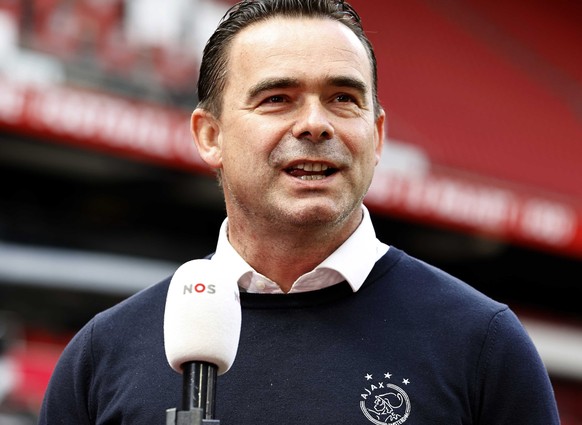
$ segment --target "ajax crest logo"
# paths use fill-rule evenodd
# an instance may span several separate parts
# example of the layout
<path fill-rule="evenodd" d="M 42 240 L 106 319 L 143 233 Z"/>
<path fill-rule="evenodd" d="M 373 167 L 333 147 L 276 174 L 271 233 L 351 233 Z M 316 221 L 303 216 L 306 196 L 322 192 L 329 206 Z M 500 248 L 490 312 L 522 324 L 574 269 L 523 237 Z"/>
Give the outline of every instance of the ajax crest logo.
<path fill-rule="evenodd" d="M 360 408 L 365 417 L 371 422 L 378 425 L 399 425 L 405 423 L 409 417 L 411 412 L 411 403 L 407 393 L 401 387 L 390 382 L 393 375 L 390 373 L 384 373 L 382 380 L 374 380 L 374 376 L 368 373 L 365 377 L 367 385 L 361 394 Z M 402 379 L 402 385 L 406 386 L 410 384 L 410 379 Z"/>

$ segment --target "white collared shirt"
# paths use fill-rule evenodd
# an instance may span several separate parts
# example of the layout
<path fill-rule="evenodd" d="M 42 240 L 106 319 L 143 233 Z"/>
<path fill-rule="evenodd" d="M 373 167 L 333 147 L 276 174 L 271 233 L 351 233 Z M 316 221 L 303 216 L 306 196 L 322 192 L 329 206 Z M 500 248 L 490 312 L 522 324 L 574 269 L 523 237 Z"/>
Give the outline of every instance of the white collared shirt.
<path fill-rule="evenodd" d="M 289 293 L 297 293 L 318 290 L 341 282 L 346 280 L 355 293 L 360 288 L 376 262 L 388 251 L 389 247 L 377 239 L 369 213 L 366 207 L 362 205 L 363 218 L 359 226 L 349 238 L 334 252 L 313 270 L 299 277 L 294 283 Z M 232 246 L 228 239 L 228 219 L 224 219 L 220 231 L 216 251 L 211 260 L 219 263 L 232 279 L 237 280 L 241 290 L 250 293 L 283 294 L 283 292 L 277 284 L 265 276 L 255 271 L 238 253 Z"/>

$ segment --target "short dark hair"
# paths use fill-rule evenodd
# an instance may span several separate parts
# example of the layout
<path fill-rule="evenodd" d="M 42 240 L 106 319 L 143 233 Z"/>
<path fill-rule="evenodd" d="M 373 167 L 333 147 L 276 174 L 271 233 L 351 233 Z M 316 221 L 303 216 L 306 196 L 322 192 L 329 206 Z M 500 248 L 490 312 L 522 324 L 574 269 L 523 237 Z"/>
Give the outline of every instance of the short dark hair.
<path fill-rule="evenodd" d="M 367 52 L 372 70 L 372 90 L 375 115 L 378 116 L 381 110 L 377 93 L 377 63 L 373 47 L 364 32 L 359 15 L 352 6 L 342 0 L 243 0 L 230 8 L 223 17 L 215 31 L 206 44 L 203 54 L 198 81 L 198 98 L 200 107 L 219 117 L 222 111 L 222 94 L 226 85 L 229 48 L 234 37 L 242 30 L 254 23 L 266 20 L 277 16 L 296 17 L 318 17 L 336 20 L 347 26 L 358 38 L 364 46 Z"/>

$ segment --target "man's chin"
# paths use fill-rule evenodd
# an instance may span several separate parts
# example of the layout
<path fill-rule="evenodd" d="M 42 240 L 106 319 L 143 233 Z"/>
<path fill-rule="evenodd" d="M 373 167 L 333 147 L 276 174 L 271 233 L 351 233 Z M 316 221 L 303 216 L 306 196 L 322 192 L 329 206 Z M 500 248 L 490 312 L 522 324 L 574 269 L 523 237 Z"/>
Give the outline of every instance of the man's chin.
<path fill-rule="evenodd" d="M 331 201 L 325 202 L 313 202 L 297 201 L 283 211 L 278 221 L 281 224 L 285 223 L 292 226 L 302 229 L 314 227 L 320 230 L 328 226 L 335 226 L 340 225 L 349 217 L 354 208 L 342 208 L 340 203 Z"/>

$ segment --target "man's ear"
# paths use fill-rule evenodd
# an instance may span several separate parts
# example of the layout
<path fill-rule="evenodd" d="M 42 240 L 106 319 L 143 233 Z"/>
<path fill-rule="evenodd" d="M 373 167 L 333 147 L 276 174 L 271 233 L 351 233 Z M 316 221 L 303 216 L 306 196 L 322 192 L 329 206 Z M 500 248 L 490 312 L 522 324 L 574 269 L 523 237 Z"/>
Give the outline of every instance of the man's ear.
<path fill-rule="evenodd" d="M 383 145 L 385 136 L 386 115 L 384 110 L 382 109 L 380 115 L 376 118 L 375 125 L 375 139 L 374 141 L 375 145 L 376 165 L 379 163 L 383 149 Z"/>
<path fill-rule="evenodd" d="M 192 114 L 191 119 L 191 131 L 194 142 L 203 161 L 207 163 L 211 168 L 216 169 L 220 168 L 222 164 L 222 153 L 220 141 L 220 127 L 216 118 L 209 112 L 201 108 L 196 108 Z"/>

